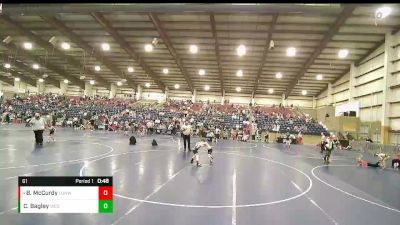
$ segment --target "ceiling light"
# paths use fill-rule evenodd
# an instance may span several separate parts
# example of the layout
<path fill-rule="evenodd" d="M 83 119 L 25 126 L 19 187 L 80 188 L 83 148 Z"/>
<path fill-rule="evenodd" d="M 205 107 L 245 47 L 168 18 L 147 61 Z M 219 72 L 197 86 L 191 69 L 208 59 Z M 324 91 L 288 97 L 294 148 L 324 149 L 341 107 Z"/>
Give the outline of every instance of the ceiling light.
<path fill-rule="evenodd" d="M 168 74 L 169 72 L 168 68 L 164 68 L 163 71 L 164 74 Z"/>
<path fill-rule="evenodd" d="M 132 73 L 133 71 L 134 73 L 134 68 L 131 66 L 128 67 L 128 72 Z"/>
<path fill-rule="evenodd" d="M 65 50 L 71 49 L 70 48 L 70 44 L 66 42 L 63 42 L 61 45 L 61 47 Z"/>
<path fill-rule="evenodd" d="M 317 80 L 322 80 L 323 79 L 323 75 L 322 74 L 318 74 L 316 77 Z"/>
<path fill-rule="evenodd" d="M 241 87 L 236 87 L 236 91 L 239 92 L 241 91 Z"/>
<path fill-rule="evenodd" d="M 237 55 L 240 57 L 246 54 L 246 47 L 243 45 L 239 45 L 237 49 Z"/>
<path fill-rule="evenodd" d="M 192 54 L 196 54 L 198 52 L 198 48 L 197 45 L 190 45 L 190 51 Z"/>
<path fill-rule="evenodd" d="M 102 46 L 103 51 L 109 51 L 110 49 L 110 45 L 107 43 L 102 43 L 101 48 Z"/>
<path fill-rule="evenodd" d="M 283 73 L 280 72 L 276 73 L 276 77 L 277 79 L 281 79 L 283 75 L 281 74 Z"/>
<path fill-rule="evenodd" d="M 153 51 L 153 45 L 149 44 L 146 44 L 144 47 L 144 48 L 146 52 L 150 52 Z"/>
<path fill-rule="evenodd" d="M 209 85 L 205 85 L 204 90 L 207 91 L 211 88 L 210 87 Z"/>
<path fill-rule="evenodd" d="M 69 82 L 66 78 L 64 81 L 65 84 L 68 84 Z"/>
<path fill-rule="evenodd" d="M 148 89 L 150 87 L 150 83 L 145 83 L 145 85 Z"/>
<path fill-rule="evenodd" d="M 122 82 L 118 81 L 117 84 L 117 86 L 121 86 L 122 84 Z"/>
<path fill-rule="evenodd" d="M 385 7 L 378 8 L 375 13 L 376 18 L 381 19 L 386 18 L 389 14 L 390 16 L 391 11 L 392 11 L 390 7 L 385 6 Z"/>
<path fill-rule="evenodd" d="M 269 50 L 273 50 L 275 45 L 274 46 L 274 41 L 272 40 L 270 40 L 269 45 Z"/>
<path fill-rule="evenodd" d="M 307 90 L 302 90 L 301 94 L 302 92 L 302 95 L 307 95 Z"/>
<path fill-rule="evenodd" d="M 49 76 L 47 74 L 42 74 L 44 75 L 41 77 L 46 78 Z"/>
<path fill-rule="evenodd" d="M 97 65 L 95 67 L 95 71 L 100 71 L 101 69 L 101 67 Z"/>
<path fill-rule="evenodd" d="M 95 81 L 94 80 L 90 80 L 89 84 L 90 83 L 92 85 L 96 84 L 95 83 Z"/>
<path fill-rule="evenodd" d="M 15 77 L 14 80 L 18 82 L 19 80 L 20 82 L 20 78 L 19 77 Z"/>
<path fill-rule="evenodd" d="M 49 39 L 49 43 L 50 43 L 54 44 L 56 40 L 56 38 L 57 37 L 53 36 Z"/>
<path fill-rule="evenodd" d="M 12 67 L 11 66 L 9 63 L 7 63 L 3 66 L 8 69 Z"/>
<path fill-rule="evenodd" d="M 152 43 L 152 45 L 156 46 L 158 43 L 158 38 L 153 38 Z"/>
<path fill-rule="evenodd" d="M 34 64 L 32 65 L 33 69 L 38 70 L 39 69 L 39 65 L 38 64 Z"/>
<path fill-rule="evenodd" d="M 81 80 L 85 79 L 85 76 L 83 75 L 81 76 L 80 77 Z"/>
<path fill-rule="evenodd" d="M 292 57 L 294 57 L 296 54 L 296 48 L 292 47 L 288 47 L 290 48 L 287 48 L 287 56 Z"/>
<path fill-rule="evenodd" d="M 199 75 L 203 76 L 204 74 L 205 76 L 205 70 L 204 69 L 200 69 L 199 71 Z"/>
<path fill-rule="evenodd" d="M 25 42 L 24 44 L 24 48 L 30 50 L 31 50 L 33 46 L 32 43 L 28 42 Z"/>
<path fill-rule="evenodd" d="M 243 71 L 242 70 L 238 70 L 236 73 L 236 74 L 238 77 L 242 77 L 243 75 Z"/>
<path fill-rule="evenodd" d="M 3 43 L 9 44 L 12 40 L 12 37 L 11 36 L 7 36 L 4 40 L 3 38 Z"/>
<path fill-rule="evenodd" d="M 179 89 L 180 87 L 180 85 L 179 84 L 175 84 L 174 87 L 175 89 Z"/>
<path fill-rule="evenodd" d="M 270 88 L 269 90 L 268 88 L 268 93 L 271 94 L 274 92 L 274 89 Z"/>
<path fill-rule="evenodd" d="M 41 83 L 45 82 L 44 81 L 44 79 L 41 78 L 37 80 L 40 82 Z"/>
<path fill-rule="evenodd" d="M 341 49 L 340 51 L 339 49 L 338 56 L 340 58 L 346 58 L 348 56 L 349 52 L 349 50 L 347 49 Z"/>
<path fill-rule="evenodd" d="M 123 79 L 120 81 L 124 82 L 127 82 L 127 79 Z"/>

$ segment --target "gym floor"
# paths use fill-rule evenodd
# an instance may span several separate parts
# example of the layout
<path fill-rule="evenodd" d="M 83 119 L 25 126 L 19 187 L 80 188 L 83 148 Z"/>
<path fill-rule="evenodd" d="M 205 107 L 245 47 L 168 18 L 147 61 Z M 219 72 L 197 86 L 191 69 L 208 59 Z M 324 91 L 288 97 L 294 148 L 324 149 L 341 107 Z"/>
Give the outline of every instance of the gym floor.
<path fill-rule="evenodd" d="M 100 131 L 81 131 L 59 128 L 56 132 L 56 143 L 45 143 L 40 147 L 35 147 L 33 131 L 22 125 L 1 125 L 0 130 L 0 209 L 0 225 L 90 224 L 187 225 L 196 225 L 213 224 L 217 225 L 234 224 L 252 225 L 271 224 L 291 225 L 298 224 L 317 225 L 326 224 L 375 224 L 396 225 L 400 223 L 400 171 L 356 167 L 355 159 L 360 153 L 334 150 L 331 164 L 327 166 L 322 164 L 322 158 L 316 146 L 292 146 L 290 150 L 279 144 L 266 144 L 258 142 L 243 143 L 225 140 L 213 144 L 214 165 L 209 165 L 206 150 L 200 151 L 200 160 L 204 166 L 198 168 L 190 164 L 191 152 L 183 152 L 181 140 L 177 137 L 158 135 L 153 136 L 137 137 L 138 145 L 130 146 L 127 137 L 119 133 Z M 17 214 L 17 176 L 114 176 L 114 209 L 112 214 Z M 152 138 L 157 140 L 158 146 L 152 148 L 151 143 Z M 199 138 L 192 138 L 192 147 Z"/>

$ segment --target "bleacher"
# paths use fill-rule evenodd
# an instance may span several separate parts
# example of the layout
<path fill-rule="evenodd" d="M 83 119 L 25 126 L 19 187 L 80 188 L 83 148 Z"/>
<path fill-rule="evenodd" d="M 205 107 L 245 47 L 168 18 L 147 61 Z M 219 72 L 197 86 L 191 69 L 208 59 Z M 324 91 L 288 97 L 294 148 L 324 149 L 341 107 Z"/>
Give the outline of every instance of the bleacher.
<path fill-rule="evenodd" d="M 255 117 L 257 125 L 262 128 L 267 127 L 271 128 L 272 127 L 279 124 L 280 127 L 279 132 L 284 133 L 288 132 L 291 133 L 297 133 L 301 130 L 303 134 L 314 135 L 319 135 L 323 132 L 325 134 L 329 132 L 320 124 L 316 122 L 307 122 L 303 119 L 294 118 L 286 119 L 277 119 L 267 116 L 266 116 L 260 115 L 262 116 L 257 116 Z M 298 127 L 298 131 L 295 130 L 296 125 Z"/>
<path fill-rule="evenodd" d="M 243 122 L 254 118 L 257 124 L 259 129 L 263 130 L 267 129 L 271 131 L 276 125 L 280 126 L 279 133 L 296 133 L 301 130 L 303 134 L 317 135 L 328 132 L 322 125 L 312 119 L 297 115 L 291 108 L 277 107 L 255 107 L 250 111 L 255 112 L 254 116 L 250 113 L 243 113 L 243 110 L 249 110 L 249 107 L 230 104 L 221 105 L 219 104 L 211 104 L 193 103 L 190 101 L 170 101 L 162 105 L 157 106 L 140 104 L 135 107 L 132 100 L 96 98 L 94 99 L 85 99 L 78 97 L 60 98 L 56 98 L 52 96 L 32 96 L 30 99 L 10 101 L 1 108 L 1 113 L 8 111 L 7 105 L 11 104 L 14 115 L 21 114 L 39 112 L 44 115 L 55 112 L 58 117 L 63 117 L 70 120 L 75 117 L 82 118 L 84 114 L 89 112 L 93 115 L 105 114 L 111 117 L 116 121 L 121 122 L 133 120 L 142 124 L 148 120 L 171 121 L 172 118 L 178 119 L 187 114 L 187 121 L 192 120 L 194 125 L 202 124 L 206 127 L 219 127 L 227 129 L 236 128 L 243 129 Z M 135 112 L 135 118 L 130 112 Z"/>
<path fill-rule="evenodd" d="M 277 107 L 272 107 L 260 106 L 262 107 L 257 107 L 257 108 L 260 112 L 266 114 L 264 113 L 271 114 L 276 113 L 288 116 L 293 116 L 294 114 L 291 108 Z"/>

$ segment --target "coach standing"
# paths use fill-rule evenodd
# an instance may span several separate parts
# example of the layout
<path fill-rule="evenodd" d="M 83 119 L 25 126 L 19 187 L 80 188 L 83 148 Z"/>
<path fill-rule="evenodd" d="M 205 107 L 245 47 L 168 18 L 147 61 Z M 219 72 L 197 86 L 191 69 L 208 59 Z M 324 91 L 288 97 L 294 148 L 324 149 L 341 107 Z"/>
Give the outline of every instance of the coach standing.
<path fill-rule="evenodd" d="M 35 113 L 35 117 L 33 118 L 29 121 L 32 125 L 32 129 L 34 132 L 35 136 L 35 140 L 36 144 L 42 145 L 43 143 L 43 133 L 45 129 L 46 123 L 45 119 L 41 117 L 39 113 Z"/>
<path fill-rule="evenodd" d="M 188 150 L 190 151 L 190 137 L 192 133 L 192 129 L 191 125 L 186 122 L 185 122 L 181 129 L 183 137 L 184 147 L 184 151 L 186 151 L 186 147 L 187 146 L 188 146 Z M 186 146 L 186 144 L 187 141 L 187 145 Z"/>

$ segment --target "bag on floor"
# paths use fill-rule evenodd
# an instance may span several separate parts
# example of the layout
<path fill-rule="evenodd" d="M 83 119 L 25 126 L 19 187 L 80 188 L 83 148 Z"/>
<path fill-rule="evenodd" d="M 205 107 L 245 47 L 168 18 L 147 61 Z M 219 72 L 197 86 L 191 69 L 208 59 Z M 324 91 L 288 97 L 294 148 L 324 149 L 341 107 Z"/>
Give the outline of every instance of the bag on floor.
<path fill-rule="evenodd" d="M 152 142 L 152 146 L 157 146 L 158 145 L 155 139 L 153 139 Z"/>
<path fill-rule="evenodd" d="M 133 136 L 131 136 L 129 140 L 129 144 L 131 145 L 135 145 L 136 143 L 136 138 Z"/>

